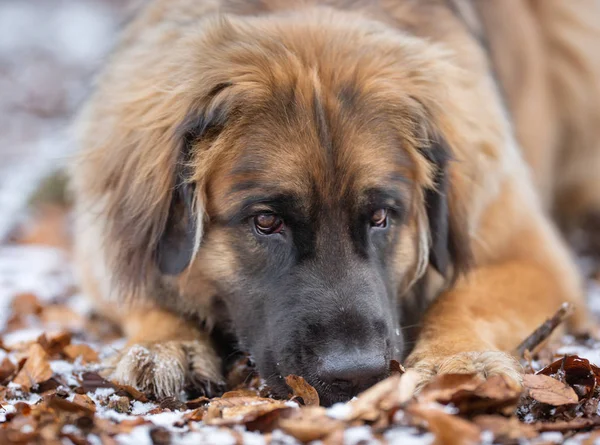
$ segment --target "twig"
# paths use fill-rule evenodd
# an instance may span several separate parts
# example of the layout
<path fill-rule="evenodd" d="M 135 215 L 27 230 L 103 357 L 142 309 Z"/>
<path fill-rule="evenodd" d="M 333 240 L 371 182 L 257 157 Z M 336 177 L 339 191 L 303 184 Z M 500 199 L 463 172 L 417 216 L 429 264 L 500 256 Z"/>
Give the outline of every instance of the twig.
<path fill-rule="evenodd" d="M 541 325 L 520 344 L 517 349 L 516 352 L 519 357 L 523 358 L 526 350 L 531 352 L 550 336 L 554 330 L 568 318 L 573 313 L 573 305 L 565 302 L 552 318 L 547 320 Z"/>

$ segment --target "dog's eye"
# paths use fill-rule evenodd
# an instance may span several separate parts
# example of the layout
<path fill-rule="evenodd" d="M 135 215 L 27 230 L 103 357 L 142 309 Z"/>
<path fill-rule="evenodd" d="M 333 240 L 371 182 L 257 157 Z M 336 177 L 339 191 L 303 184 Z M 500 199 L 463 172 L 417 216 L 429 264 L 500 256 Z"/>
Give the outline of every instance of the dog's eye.
<path fill-rule="evenodd" d="M 283 228 L 283 220 L 278 216 L 274 214 L 270 213 L 265 213 L 254 216 L 254 224 L 257 231 L 261 234 L 265 235 L 269 235 L 281 232 Z"/>
<path fill-rule="evenodd" d="M 370 222 L 372 227 L 380 228 L 384 228 L 387 226 L 388 216 L 388 211 L 386 208 L 382 208 L 375 211 L 374 211 L 371 217 L 371 221 Z"/>

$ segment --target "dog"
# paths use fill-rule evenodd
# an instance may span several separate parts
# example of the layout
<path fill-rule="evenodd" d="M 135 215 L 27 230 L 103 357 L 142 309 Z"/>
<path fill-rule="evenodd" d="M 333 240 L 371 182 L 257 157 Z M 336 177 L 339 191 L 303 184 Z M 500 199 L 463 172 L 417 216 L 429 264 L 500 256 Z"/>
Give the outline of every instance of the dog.
<path fill-rule="evenodd" d="M 128 25 L 76 122 L 80 151 L 70 170 L 75 201 L 75 254 L 83 291 L 123 328 L 129 343 L 110 363 L 110 377 L 159 397 L 179 395 L 184 388 L 213 395 L 224 389 L 223 363 L 232 351 L 247 351 L 276 396 L 287 396 L 286 374 L 301 375 L 318 390 L 324 406 L 347 400 L 388 375 L 390 359 L 397 359 L 417 372 L 423 384 L 439 373 L 476 373 L 484 377 L 500 375 L 519 386 L 522 370 L 512 354 L 520 342 L 566 301 L 576 306 L 567 327 L 576 333 L 592 326 L 582 293 L 582 280 L 557 224 L 567 233 L 600 209 L 599 162 L 600 101 L 598 44 L 600 11 L 594 1 L 526 0 L 477 2 L 468 0 L 386 1 L 346 0 L 153 0 Z"/>

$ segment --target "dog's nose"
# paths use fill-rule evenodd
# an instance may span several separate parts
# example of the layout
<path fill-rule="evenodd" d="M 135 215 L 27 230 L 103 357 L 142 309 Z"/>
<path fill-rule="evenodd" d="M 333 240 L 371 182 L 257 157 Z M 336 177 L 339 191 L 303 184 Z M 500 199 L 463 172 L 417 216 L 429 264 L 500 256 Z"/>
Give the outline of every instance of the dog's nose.
<path fill-rule="evenodd" d="M 376 356 L 372 354 L 362 353 L 339 355 L 327 357 L 323 362 L 320 368 L 319 377 L 322 381 L 330 385 L 333 390 L 350 398 L 356 395 L 386 377 L 388 370 L 387 363 L 383 356 Z"/>

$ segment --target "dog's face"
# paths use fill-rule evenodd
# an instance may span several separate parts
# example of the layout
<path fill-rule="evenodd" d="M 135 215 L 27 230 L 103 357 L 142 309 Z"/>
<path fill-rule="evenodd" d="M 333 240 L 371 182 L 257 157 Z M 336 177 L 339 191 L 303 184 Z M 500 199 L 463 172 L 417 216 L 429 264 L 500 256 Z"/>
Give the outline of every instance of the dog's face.
<path fill-rule="evenodd" d="M 162 274 L 180 277 L 179 304 L 182 312 L 196 311 L 207 318 L 207 299 L 224 309 L 242 348 L 251 352 L 263 377 L 279 395 L 289 393 L 283 378 L 290 373 L 303 376 L 319 391 L 324 405 L 347 399 L 386 376 L 390 359 L 403 356 L 403 342 L 398 299 L 431 265 L 443 274 L 459 271 L 466 255 L 457 246 L 465 245 L 449 199 L 450 184 L 447 172 L 449 151 L 426 103 L 436 94 L 426 80 L 432 69 L 420 46 L 407 49 L 374 34 L 370 25 L 351 39 L 343 34 L 320 35 L 323 25 L 316 23 L 313 28 L 271 29 L 274 35 L 261 40 L 261 32 L 251 30 L 228 41 L 205 48 L 200 85 L 186 90 L 195 97 L 176 133 L 180 142 L 173 155 L 156 160 L 169 163 L 165 170 L 174 174 L 167 202 L 162 188 L 139 190 L 144 203 L 156 195 L 160 204 L 148 219 L 132 218 L 146 253 L 151 251 Z M 144 269 L 134 250 L 120 254 L 126 271 Z M 128 230 L 126 222 L 116 228 Z"/>
<path fill-rule="evenodd" d="M 250 106 L 234 118 L 219 114 L 214 135 L 198 143 L 228 146 L 218 156 L 205 186 L 206 213 L 210 215 L 193 269 L 201 269 L 217 291 L 217 298 L 224 302 L 242 348 L 251 352 L 261 373 L 281 396 L 289 392 L 282 378 L 289 374 L 302 375 L 319 390 L 324 405 L 348 399 L 387 375 L 390 359 L 403 356 L 402 327 L 399 323 L 398 294 L 422 272 L 425 238 L 431 237 L 429 228 L 424 229 L 418 215 L 428 214 L 436 228 L 436 234 L 443 237 L 432 257 L 444 270 L 448 254 L 445 191 L 439 188 L 424 208 L 414 160 L 404 148 L 396 124 L 398 119 L 384 107 L 361 98 L 358 91 L 328 89 L 314 78 L 302 87 L 286 85 L 283 78 L 276 91 L 270 91 L 261 107 Z M 440 158 L 425 160 L 437 174 L 437 187 L 443 187 L 445 149 L 439 145 L 429 149 Z M 237 95 L 234 85 L 221 86 L 219 94 Z M 190 134 L 200 134 L 193 127 Z M 207 125 L 203 116 L 200 126 Z"/>
<path fill-rule="evenodd" d="M 332 92 L 322 97 L 308 90 L 287 89 L 288 98 L 277 97 L 261 112 L 251 113 L 251 122 L 242 124 L 232 145 L 234 152 L 223 157 L 208 184 L 208 211 L 210 220 L 199 255 L 204 264 L 227 257 L 227 268 L 219 272 L 216 284 L 228 308 L 242 346 L 252 353 L 262 373 L 273 387 L 287 394 L 282 378 L 289 374 L 302 375 L 321 392 L 324 403 L 347 399 L 387 375 L 389 360 L 402 354 L 402 338 L 396 310 L 398 289 L 414 264 L 417 250 L 410 214 L 412 207 L 410 161 L 398 147 L 394 132 L 384 123 L 362 123 L 360 114 Z"/>

